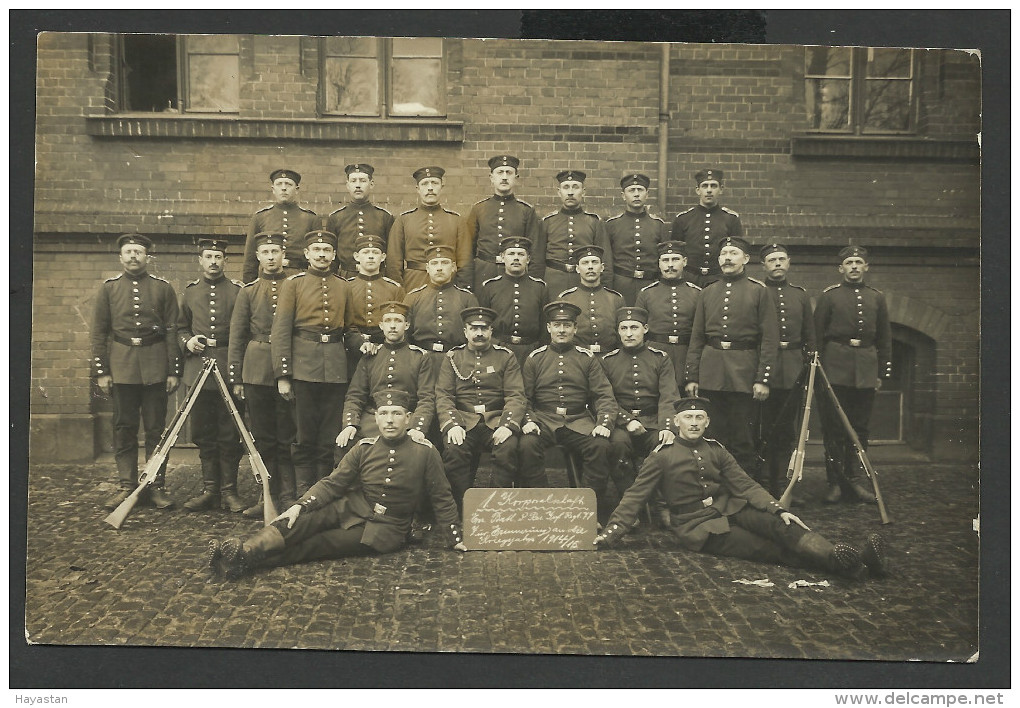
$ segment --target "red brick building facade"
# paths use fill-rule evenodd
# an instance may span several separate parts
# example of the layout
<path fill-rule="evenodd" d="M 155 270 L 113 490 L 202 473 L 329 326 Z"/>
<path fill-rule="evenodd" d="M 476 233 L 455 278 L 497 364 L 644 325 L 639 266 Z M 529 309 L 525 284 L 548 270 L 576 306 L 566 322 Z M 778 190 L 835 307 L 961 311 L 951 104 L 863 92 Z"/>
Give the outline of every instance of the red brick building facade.
<path fill-rule="evenodd" d="M 300 171 L 302 204 L 324 216 L 345 202 L 343 165 L 366 161 L 376 166 L 374 201 L 396 214 L 416 204 L 411 172 L 428 163 L 447 168 L 444 204 L 465 216 L 473 203 L 491 194 L 486 159 L 507 152 L 523 159 L 517 195 L 545 214 L 557 208 L 553 175 L 568 166 L 588 172 L 586 207 L 605 218 L 622 211 L 618 180 L 624 172 L 640 171 L 652 176 L 651 211 L 667 219 L 696 202 L 692 174 L 705 165 L 726 170 L 724 204 L 739 212 L 751 244 L 787 242 L 794 262 L 790 278 L 815 296 L 838 278 L 834 255 L 848 241 L 868 246 L 872 254 L 871 284 L 886 292 L 893 324 L 895 377 L 876 405 L 877 439 L 901 440 L 937 459 L 977 459 L 980 319 L 980 63 L 972 53 L 945 50 L 891 51 L 865 49 L 822 52 L 795 46 L 446 39 L 422 43 L 391 41 L 346 42 L 295 36 L 166 37 L 156 43 L 166 57 L 114 34 L 53 33 L 40 35 L 38 58 L 30 454 L 35 461 L 88 460 L 109 446 L 108 403 L 89 386 L 88 324 L 94 293 L 101 280 L 120 272 L 113 242 L 121 232 L 142 231 L 157 243 L 152 271 L 180 288 L 199 275 L 193 247 L 199 236 L 222 236 L 235 244 L 227 272 L 238 278 L 244 230 L 253 211 L 269 203 L 268 172 L 282 165 Z M 143 88 L 160 103 L 140 104 Z"/>

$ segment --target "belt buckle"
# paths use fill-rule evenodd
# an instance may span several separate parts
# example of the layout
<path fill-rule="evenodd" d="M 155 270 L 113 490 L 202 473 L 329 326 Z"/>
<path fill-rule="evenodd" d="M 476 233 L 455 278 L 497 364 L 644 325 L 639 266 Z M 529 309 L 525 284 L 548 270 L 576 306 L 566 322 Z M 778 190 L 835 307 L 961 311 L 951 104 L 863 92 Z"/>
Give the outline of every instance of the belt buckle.
<path fill-rule="evenodd" d="M 633 409 L 629 411 L 632 415 L 636 417 L 640 416 L 642 410 L 638 409 Z"/>
<path fill-rule="evenodd" d="M 485 405 L 474 405 L 473 408 L 474 412 L 478 414 L 484 414 L 486 411 Z"/>
<path fill-rule="evenodd" d="M 860 339 L 850 339 L 848 344 L 852 347 L 860 347 L 862 344 L 862 340 Z"/>
<path fill-rule="evenodd" d="M 700 271 L 701 275 L 708 275 L 711 268 L 702 266 L 701 268 L 700 266 Z"/>
<path fill-rule="evenodd" d="M 679 342 L 679 336 L 675 335 L 669 335 L 667 339 L 668 339 L 668 343 L 673 344 L 678 344 Z"/>
<path fill-rule="evenodd" d="M 720 348 L 724 350 L 729 350 L 732 346 L 732 342 L 728 341 L 720 341 Z"/>
<path fill-rule="evenodd" d="M 788 349 L 790 345 L 790 342 L 784 341 L 780 341 L 779 344 L 780 349 Z"/>
<path fill-rule="evenodd" d="M 510 337 L 510 340 L 512 344 L 518 345 L 522 343 L 523 339 L 522 337 L 514 335 Z"/>
<path fill-rule="evenodd" d="M 713 500 L 714 502 L 713 497 L 709 496 L 701 500 L 702 505 L 706 507 L 712 506 Z"/>
<path fill-rule="evenodd" d="M 434 342 L 431 346 L 431 350 L 437 352 L 444 352 L 444 344 L 441 342 Z"/>
<path fill-rule="evenodd" d="M 636 279 L 643 279 L 645 275 L 645 271 L 641 270 L 635 270 L 632 277 Z"/>
<path fill-rule="evenodd" d="M 594 353 L 600 353 L 601 351 L 601 346 L 598 344 L 592 344 L 587 348 Z"/>
<path fill-rule="evenodd" d="M 366 333 L 362 333 L 361 336 L 364 342 L 370 342 L 371 339 L 371 335 Z"/>
<path fill-rule="evenodd" d="M 571 263 L 567 263 L 566 265 L 565 263 L 566 268 L 566 272 L 570 273 L 575 272 L 576 268 L 576 265 Z"/>
<path fill-rule="evenodd" d="M 132 337 L 130 338 L 131 346 L 141 346 L 142 344 L 142 338 L 140 337 Z"/>
<path fill-rule="evenodd" d="M 386 515 L 387 507 L 379 503 L 375 503 L 373 509 L 374 513 L 378 515 Z"/>
<path fill-rule="evenodd" d="M 567 414 L 567 408 L 565 407 L 556 407 L 556 413 L 559 415 L 566 416 Z"/>
<path fill-rule="evenodd" d="M 207 337 L 206 344 L 207 347 L 216 347 L 217 345 L 217 341 L 215 338 L 211 337 Z"/>
<path fill-rule="evenodd" d="M 320 334 L 320 340 L 319 338 L 320 343 L 329 343 L 330 341 L 330 335 L 326 334 Z"/>

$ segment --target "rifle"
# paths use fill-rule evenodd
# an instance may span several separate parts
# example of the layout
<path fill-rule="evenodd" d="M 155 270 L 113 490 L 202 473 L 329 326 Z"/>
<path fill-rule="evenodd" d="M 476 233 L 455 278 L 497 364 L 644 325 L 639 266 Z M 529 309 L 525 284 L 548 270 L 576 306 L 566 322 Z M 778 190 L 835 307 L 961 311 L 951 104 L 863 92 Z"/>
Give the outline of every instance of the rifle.
<path fill-rule="evenodd" d="M 263 515 L 264 525 L 268 526 L 278 515 L 271 495 L 269 482 L 270 475 L 260 455 L 255 447 L 253 437 L 244 423 L 231 395 L 230 391 L 214 361 L 213 371 L 217 383 L 225 403 L 244 442 L 256 482 L 262 486 L 263 502 Z"/>
<path fill-rule="evenodd" d="M 887 512 L 881 492 L 878 484 L 877 473 L 871 464 L 861 443 L 849 420 L 838 401 L 837 397 L 825 372 L 820 363 L 818 367 L 828 394 L 839 416 L 843 426 L 855 449 L 856 454 L 872 484 L 882 523 L 889 524 L 891 520 Z"/>
<path fill-rule="evenodd" d="M 103 521 L 118 530 L 136 504 L 140 493 L 155 480 L 159 470 L 169 454 L 192 407 L 210 372 L 215 366 L 215 361 L 209 358 L 203 367 L 184 402 L 169 426 L 165 429 L 160 441 L 140 476 L 138 485 L 132 493 L 114 510 Z"/>
<path fill-rule="evenodd" d="M 810 368 L 806 390 L 802 418 L 797 446 L 791 455 L 788 466 L 787 475 L 790 480 L 779 501 L 780 505 L 785 509 L 789 508 L 792 501 L 793 489 L 796 483 L 803 478 L 803 469 L 805 457 L 805 449 L 809 433 L 809 422 L 816 369 L 819 365 L 817 351 L 809 363 Z"/>

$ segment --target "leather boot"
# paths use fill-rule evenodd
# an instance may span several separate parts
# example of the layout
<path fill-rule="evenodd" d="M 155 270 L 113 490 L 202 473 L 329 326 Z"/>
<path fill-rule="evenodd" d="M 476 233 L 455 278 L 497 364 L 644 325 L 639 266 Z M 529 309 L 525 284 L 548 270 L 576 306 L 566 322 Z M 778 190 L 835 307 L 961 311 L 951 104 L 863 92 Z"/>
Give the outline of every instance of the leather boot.
<path fill-rule="evenodd" d="M 254 519 L 262 519 L 264 515 L 264 496 L 260 494 L 259 499 L 255 504 L 243 510 L 242 514 L 245 518 Z"/>
<path fill-rule="evenodd" d="M 827 482 L 828 482 L 828 492 L 823 498 L 823 502 L 827 504 L 834 504 L 839 502 L 842 497 L 842 493 L 840 482 L 843 476 L 843 468 L 841 456 L 827 449 L 825 462 Z"/>
<path fill-rule="evenodd" d="M 249 507 L 237 494 L 237 479 L 238 471 L 236 465 L 228 466 L 221 464 L 220 489 L 221 507 L 233 513 L 242 513 Z"/>
<path fill-rule="evenodd" d="M 840 486 L 837 484 L 833 484 L 828 487 L 828 491 L 823 498 L 823 502 L 827 504 L 836 504 L 842 499 L 842 492 Z"/>
<path fill-rule="evenodd" d="M 148 490 L 149 499 L 157 509 L 168 509 L 173 507 L 174 503 L 162 486 L 152 486 Z"/>
<path fill-rule="evenodd" d="M 815 566 L 842 577 L 856 580 L 863 579 L 865 570 L 860 551 L 856 548 L 844 543 L 833 544 L 816 532 L 807 532 L 797 544 L 796 550 L 799 555 L 810 562 Z"/>
<path fill-rule="evenodd" d="M 245 541 L 235 538 L 228 539 L 219 546 L 220 556 L 219 562 L 225 570 L 224 575 L 229 580 L 236 580 L 254 571 L 258 563 L 274 552 L 283 550 L 286 546 L 283 536 L 275 526 L 269 526 L 264 528 L 258 533 Z"/>
<path fill-rule="evenodd" d="M 186 501 L 183 506 L 186 511 L 195 512 L 218 508 L 220 497 L 218 466 L 215 460 L 201 460 L 203 483 L 203 493 Z"/>
<path fill-rule="evenodd" d="M 104 508 L 108 510 L 114 510 L 133 493 L 133 489 L 128 490 L 122 489 L 116 493 L 104 502 Z"/>
<path fill-rule="evenodd" d="M 863 548 L 861 555 L 862 560 L 872 577 L 877 578 L 886 578 L 889 574 L 889 570 L 888 561 L 885 552 L 885 542 L 882 536 L 874 532 L 868 536 Z"/>

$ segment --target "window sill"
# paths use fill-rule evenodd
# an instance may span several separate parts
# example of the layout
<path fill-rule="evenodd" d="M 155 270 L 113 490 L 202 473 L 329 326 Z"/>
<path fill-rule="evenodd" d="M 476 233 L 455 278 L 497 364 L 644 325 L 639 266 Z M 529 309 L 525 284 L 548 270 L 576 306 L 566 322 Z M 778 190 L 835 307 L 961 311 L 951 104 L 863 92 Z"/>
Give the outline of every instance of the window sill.
<path fill-rule="evenodd" d="M 383 120 L 377 119 L 256 119 L 214 115 L 146 114 L 104 114 L 85 118 L 87 134 L 95 137 L 114 138 L 169 138 L 243 140 L 278 139 L 339 142 L 464 142 L 464 123 L 432 118 Z"/>
<path fill-rule="evenodd" d="M 811 133 L 795 135 L 791 138 L 791 155 L 796 158 L 926 160 L 978 162 L 979 157 L 979 146 L 976 140 L 938 140 L 921 138 L 914 136 L 861 136 Z"/>

